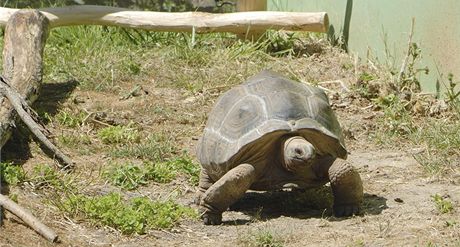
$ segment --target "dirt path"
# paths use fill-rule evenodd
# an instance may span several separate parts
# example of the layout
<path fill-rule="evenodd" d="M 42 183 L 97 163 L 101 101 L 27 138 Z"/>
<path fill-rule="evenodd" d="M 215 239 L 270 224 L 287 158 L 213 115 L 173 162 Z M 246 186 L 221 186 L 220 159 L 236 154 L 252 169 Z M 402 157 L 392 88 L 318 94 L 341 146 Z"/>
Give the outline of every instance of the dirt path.
<path fill-rule="evenodd" d="M 62 241 L 56 245 L 48 243 L 30 229 L 11 216 L 0 231 L 0 247 L 15 246 L 126 246 L 255 246 L 254 237 L 261 233 L 268 233 L 284 246 L 460 246 L 460 185 L 429 178 L 410 153 L 414 151 L 411 146 L 393 150 L 377 147 L 368 137 L 365 125 L 373 122 L 366 117 L 370 112 L 355 112 L 350 114 L 349 109 L 336 109 L 339 119 L 346 129 L 351 131 L 357 140 L 349 139 L 347 143 L 351 153 L 348 158 L 358 168 L 364 183 L 365 197 L 362 216 L 343 219 L 332 217 L 330 211 L 323 210 L 330 196 L 327 192 L 311 198 L 313 202 L 306 205 L 301 204 L 307 194 L 299 192 L 250 193 L 222 216 L 225 224 L 218 226 L 204 226 L 199 220 L 189 220 L 169 231 L 151 231 L 144 235 L 125 236 L 110 228 L 96 228 L 86 221 L 64 218 L 40 196 L 40 192 L 17 188 L 11 192 L 19 194 L 21 205 L 29 208 L 47 224 L 57 231 Z M 112 109 L 111 112 L 118 112 L 130 120 L 160 129 L 178 130 L 182 139 L 177 140 L 183 150 L 187 150 L 192 153 L 204 118 L 198 117 L 182 122 L 176 120 L 190 114 L 198 114 L 194 110 L 197 106 L 190 103 L 188 97 L 175 90 L 161 90 L 157 93 L 152 89 L 149 97 L 132 99 L 116 105 L 112 102 L 119 102 L 119 95 L 100 95 L 96 93 L 76 93 L 76 97 L 88 97 L 88 105 L 80 106 L 89 109 Z M 178 180 L 167 184 L 150 183 L 140 189 L 142 194 L 155 198 L 158 194 L 179 193 L 178 201 L 183 204 L 191 202 L 194 196 L 193 189 L 186 182 Z M 103 154 L 97 153 L 87 156 L 79 154 L 75 151 L 73 155 L 80 165 L 81 170 L 99 171 L 107 162 Z M 454 211 L 441 215 L 434 202 L 432 196 L 437 194 L 448 199 L 454 206 Z M 32 145 L 33 157 L 29 158 L 24 166 L 50 162 L 33 143 Z M 98 184 L 100 192 L 106 190 L 107 184 Z M 210 102 L 203 100 L 205 107 L 205 111 L 209 110 Z M 158 113 L 158 108 L 154 106 L 173 113 Z M 76 179 L 85 179 L 80 175 Z M 103 104 L 111 104 L 109 108 Z"/>

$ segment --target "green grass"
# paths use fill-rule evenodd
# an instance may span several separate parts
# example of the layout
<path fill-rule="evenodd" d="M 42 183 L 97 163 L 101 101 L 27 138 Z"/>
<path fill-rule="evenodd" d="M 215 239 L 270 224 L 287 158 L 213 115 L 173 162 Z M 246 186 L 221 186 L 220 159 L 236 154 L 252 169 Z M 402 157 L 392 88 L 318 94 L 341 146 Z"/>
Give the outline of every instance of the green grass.
<path fill-rule="evenodd" d="M 172 140 L 165 135 L 152 134 L 146 138 L 148 139 L 142 141 L 138 143 L 133 143 L 129 145 L 123 145 L 119 147 L 114 148 L 110 153 L 111 156 L 115 158 L 134 158 L 156 162 L 160 162 L 170 158 L 172 154 L 177 153 L 177 148 Z"/>
<path fill-rule="evenodd" d="M 439 213 L 444 214 L 452 212 L 454 209 L 451 201 L 438 194 L 436 194 L 432 196 L 432 199 Z"/>
<path fill-rule="evenodd" d="M 91 220 L 92 223 L 99 226 L 107 226 L 115 228 L 124 234 L 143 234 L 152 229 L 169 229 L 175 226 L 183 219 L 189 218 L 193 219 L 197 218 L 196 212 L 190 208 L 182 206 L 172 201 L 153 201 L 145 197 L 136 197 L 129 200 L 124 200 L 120 194 L 112 193 L 107 195 L 91 197 L 82 195 L 72 196 L 65 200 L 62 205 L 62 210 L 73 217 L 82 217 Z"/>
<path fill-rule="evenodd" d="M 73 112 L 69 110 L 59 110 L 59 111 L 54 118 L 59 124 L 66 127 L 73 128 L 80 126 L 85 118 L 87 114 L 83 112 Z"/>
<path fill-rule="evenodd" d="M 277 234 L 272 231 L 274 230 L 264 229 L 258 229 L 254 231 L 251 231 L 240 239 L 239 241 L 242 246 L 253 247 L 280 247 L 284 246 L 284 242 L 282 238 Z"/>
<path fill-rule="evenodd" d="M 137 165 L 129 162 L 120 164 L 113 165 L 104 171 L 103 176 L 112 184 L 127 190 L 132 190 L 147 184 L 151 181 L 161 183 L 168 183 L 174 180 L 178 175 L 182 174 L 188 178 L 189 183 L 196 186 L 198 183 L 200 168 L 191 158 L 184 154 L 183 156 L 156 163 L 149 161 L 147 161 L 140 165 Z"/>
<path fill-rule="evenodd" d="M 98 136 L 104 144 L 117 144 L 138 143 L 140 140 L 140 135 L 138 130 L 129 126 L 111 126 L 103 128 L 102 129 L 98 131 Z"/>
<path fill-rule="evenodd" d="M 15 165 L 11 163 L 0 163 L 0 183 L 4 181 L 8 184 L 13 186 L 16 185 L 23 183 L 26 179 L 26 174 L 21 165 Z"/>

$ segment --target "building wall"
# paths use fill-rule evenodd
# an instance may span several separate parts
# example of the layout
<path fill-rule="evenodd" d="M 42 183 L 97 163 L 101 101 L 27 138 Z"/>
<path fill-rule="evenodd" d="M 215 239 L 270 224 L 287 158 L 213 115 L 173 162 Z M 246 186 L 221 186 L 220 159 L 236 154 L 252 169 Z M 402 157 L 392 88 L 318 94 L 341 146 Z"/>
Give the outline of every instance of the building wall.
<path fill-rule="evenodd" d="M 328 11 L 332 31 L 338 36 L 348 33 L 348 48 L 350 53 L 357 53 L 362 60 L 374 56 L 380 63 L 393 65 L 398 71 L 404 57 L 407 52 L 408 40 L 411 27 L 411 19 L 415 18 L 413 42 L 417 43 L 421 49 L 422 58 L 417 67 L 421 68 L 426 66 L 430 70 L 429 75 L 420 75 L 420 80 L 425 91 L 435 92 L 437 80 L 447 82 L 447 73 L 454 73 L 454 79 L 460 80 L 460 1 L 455 0 L 335 0 L 268 0 L 268 10 L 297 11 Z"/>

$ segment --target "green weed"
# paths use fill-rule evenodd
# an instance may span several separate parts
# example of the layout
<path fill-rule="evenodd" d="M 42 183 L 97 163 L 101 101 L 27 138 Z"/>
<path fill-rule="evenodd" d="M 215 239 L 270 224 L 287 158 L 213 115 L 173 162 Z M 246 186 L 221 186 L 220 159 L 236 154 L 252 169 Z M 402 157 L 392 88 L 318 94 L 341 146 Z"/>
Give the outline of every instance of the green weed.
<path fill-rule="evenodd" d="M 254 247 L 282 247 L 284 242 L 282 238 L 279 236 L 273 233 L 273 231 L 265 229 L 258 229 L 258 230 L 250 232 L 240 240 L 240 241 L 243 246 Z"/>
<path fill-rule="evenodd" d="M 439 213 L 444 214 L 452 212 L 453 210 L 454 209 L 451 201 L 438 194 L 436 194 L 432 196 L 432 199 Z"/>
<path fill-rule="evenodd" d="M 70 111 L 62 110 L 60 110 L 55 117 L 56 120 L 60 125 L 65 126 L 70 128 L 74 128 L 81 125 L 83 121 L 86 116 L 86 114 L 82 112 L 75 113 Z"/>
<path fill-rule="evenodd" d="M 152 161 L 153 162 L 159 162 L 163 161 L 171 156 L 171 154 L 175 153 L 177 149 L 175 145 L 164 135 L 158 135 L 152 134 L 146 140 L 139 143 L 135 143 L 128 145 L 124 145 L 116 148 L 111 151 L 111 155 L 114 157 L 128 157 L 135 158 Z"/>
<path fill-rule="evenodd" d="M 156 163 L 149 161 L 144 162 L 142 165 L 136 165 L 128 162 L 110 167 L 107 171 L 104 172 L 104 177 L 111 183 L 124 189 L 131 190 L 138 188 L 140 186 L 145 185 L 150 181 L 161 183 L 168 183 L 175 179 L 180 174 L 187 176 L 191 184 L 196 186 L 198 184 L 200 167 L 185 154 L 183 156 Z"/>
<path fill-rule="evenodd" d="M 69 147 L 81 147 L 81 145 L 88 145 L 92 143 L 91 138 L 90 136 L 83 134 L 77 134 L 73 135 L 67 134 L 63 134 L 59 136 L 58 137 L 59 142 Z"/>
<path fill-rule="evenodd" d="M 69 197 L 63 204 L 63 210 L 74 217 L 78 216 L 82 216 L 89 219 L 95 224 L 101 226 L 109 226 L 119 230 L 124 234 L 144 234 L 151 229 L 169 229 L 178 224 L 182 219 L 191 218 L 197 218 L 197 213 L 190 208 L 182 206 L 170 200 L 162 202 L 158 201 L 152 201 L 148 198 L 144 197 L 138 197 L 125 201 L 120 194 L 113 193 L 103 196 L 90 197 L 81 195 Z"/>
<path fill-rule="evenodd" d="M 32 173 L 28 179 L 28 182 L 36 189 L 48 189 L 65 192 L 73 190 L 75 189 L 73 182 L 68 175 L 62 172 L 58 172 L 52 167 L 46 164 L 37 164 L 34 168 Z"/>
<path fill-rule="evenodd" d="M 138 188 L 139 186 L 147 184 L 147 182 L 144 169 L 138 166 L 129 163 L 125 163 L 120 165 L 114 166 L 104 173 L 104 177 L 106 177 L 111 183 L 124 189 L 130 190 Z"/>
<path fill-rule="evenodd" d="M 136 143 L 140 141 L 140 135 L 138 131 L 138 130 L 128 126 L 110 126 L 102 129 L 98 131 L 98 136 L 104 144 L 117 144 Z"/>
<path fill-rule="evenodd" d="M 11 163 L 0 163 L 0 183 L 4 181 L 8 184 L 11 185 L 17 185 L 23 183 L 26 179 L 26 174 L 21 165 L 15 165 Z"/>

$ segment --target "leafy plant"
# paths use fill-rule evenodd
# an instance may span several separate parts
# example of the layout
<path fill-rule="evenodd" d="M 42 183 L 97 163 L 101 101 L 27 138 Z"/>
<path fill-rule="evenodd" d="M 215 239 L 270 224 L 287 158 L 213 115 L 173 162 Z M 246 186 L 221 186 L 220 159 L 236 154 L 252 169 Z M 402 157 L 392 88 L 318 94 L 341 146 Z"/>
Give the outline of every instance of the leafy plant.
<path fill-rule="evenodd" d="M 438 194 L 436 194 L 432 196 L 432 200 L 433 200 L 436 206 L 436 207 L 441 214 L 443 214 L 452 212 L 454 208 L 453 207 L 452 202 L 442 196 Z"/>
<path fill-rule="evenodd" d="M 10 185 L 17 185 L 23 183 L 26 179 L 26 174 L 23 169 L 22 166 L 11 164 L 13 163 L 0 163 L 0 184 L 3 180 L 4 181 Z"/>
<path fill-rule="evenodd" d="M 200 168 L 197 164 L 193 162 L 191 158 L 184 154 L 183 156 L 177 158 L 155 163 L 150 161 L 146 161 L 141 165 L 135 165 L 130 162 L 119 165 L 115 165 L 104 172 L 104 177 L 111 183 L 124 189 L 131 190 L 138 188 L 139 186 L 146 185 L 150 181 L 161 183 L 168 183 L 175 179 L 178 174 L 183 174 L 189 177 L 189 181 L 193 186 L 198 184 Z"/>
<path fill-rule="evenodd" d="M 61 109 L 55 117 L 58 123 L 64 126 L 72 128 L 79 126 L 82 124 L 86 114 L 82 112 L 74 113 L 70 111 L 62 110 Z"/>
<path fill-rule="evenodd" d="M 148 198 L 144 197 L 137 197 L 133 198 L 128 201 L 123 200 L 122 195 L 115 193 L 111 193 L 103 196 L 90 197 L 81 195 L 70 196 L 63 204 L 62 209 L 68 213 L 75 217 L 79 215 L 89 219 L 95 224 L 101 226 L 106 225 L 119 230 L 124 234 L 143 234 L 152 229 L 169 229 L 178 224 L 181 219 L 190 218 L 196 218 L 198 214 L 190 208 L 182 206 L 170 200 L 162 202 L 160 201 L 152 201 Z"/>
<path fill-rule="evenodd" d="M 123 143 L 121 144 L 130 143 L 136 143 L 140 141 L 140 136 L 138 130 L 135 129 L 128 126 L 110 126 L 104 128 L 100 130 L 99 131 L 97 135 L 101 139 L 103 143 L 108 144 L 116 144 Z"/>
<path fill-rule="evenodd" d="M 141 185 L 147 184 L 145 172 L 141 167 L 134 165 L 130 163 L 124 163 L 124 164 L 113 167 L 104 173 L 104 177 L 106 177 L 111 183 L 124 189 L 130 190 L 135 189 Z"/>

